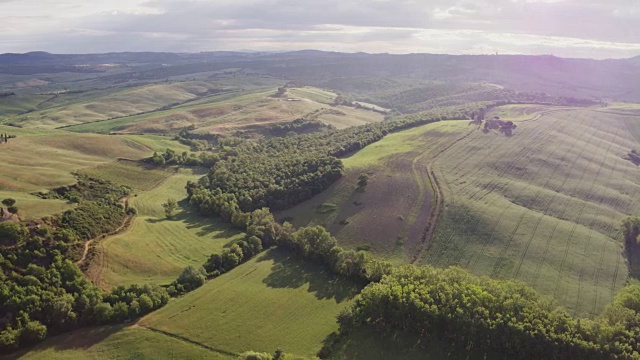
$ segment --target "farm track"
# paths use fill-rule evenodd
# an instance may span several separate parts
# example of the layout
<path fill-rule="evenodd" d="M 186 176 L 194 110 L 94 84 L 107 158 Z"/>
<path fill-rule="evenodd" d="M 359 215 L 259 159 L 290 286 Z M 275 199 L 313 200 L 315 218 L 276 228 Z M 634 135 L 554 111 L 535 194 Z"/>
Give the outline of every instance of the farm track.
<path fill-rule="evenodd" d="M 85 262 L 91 245 L 98 240 L 98 239 L 116 235 L 120 233 L 129 227 L 132 221 L 133 217 L 128 215 L 123 222 L 118 228 L 107 234 L 102 234 L 95 238 L 89 240 L 85 242 L 84 247 L 83 254 L 79 260 L 74 263 L 80 266 Z M 129 200 L 125 198 L 125 199 L 121 200 L 125 202 Z"/>
<path fill-rule="evenodd" d="M 428 217 L 426 226 L 421 236 L 420 243 L 411 263 L 414 264 L 422 261 L 428 249 L 439 217 L 441 216 L 443 203 L 443 193 L 433 170 L 433 167 L 438 159 L 438 157 L 448 150 L 473 134 L 476 130 L 471 130 L 466 134 L 453 142 L 435 154 L 432 158 L 426 169 L 428 178 L 434 191 L 435 202 L 435 206 L 430 212 Z M 417 158 L 415 158 L 412 165 L 415 174 L 415 167 Z"/>

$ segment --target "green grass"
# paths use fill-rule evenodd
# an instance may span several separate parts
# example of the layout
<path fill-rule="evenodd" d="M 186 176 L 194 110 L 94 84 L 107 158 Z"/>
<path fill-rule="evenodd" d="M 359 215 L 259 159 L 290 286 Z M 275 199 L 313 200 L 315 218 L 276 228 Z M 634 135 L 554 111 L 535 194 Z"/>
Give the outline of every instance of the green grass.
<path fill-rule="evenodd" d="M 622 253 L 622 240 L 619 232 L 620 220 L 638 211 L 636 198 L 640 185 L 636 178 L 637 166 L 621 158 L 638 139 L 628 128 L 637 119 L 585 110 L 547 114 L 536 121 L 519 124 L 514 137 L 505 137 L 496 132 L 475 134 L 443 154 L 436 164 L 436 170 L 444 185 L 445 201 L 449 205 L 436 231 L 436 235 L 425 262 L 440 266 L 458 264 L 478 274 L 524 281 L 543 294 L 551 296 L 577 316 L 592 316 L 600 313 L 626 281 L 628 271 Z"/>
<path fill-rule="evenodd" d="M 488 112 L 485 116 L 486 119 L 490 119 L 497 116 L 504 120 L 518 121 L 522 121 L 534 119 L 537 116 L 551 111 L 560 110 L 565 110 L 568 108 L 557 106 L 533 105 L 531 104 L 515 104 L 511 105 L 507 105 L 494 108 Z"/>
<path fill-rule="evenodd" d="M 204 82 L 181 82 L 174 83 L 147 85 L 118 91 L 86 101 L 53 107 L 10 118 L 12 122 L 18 122 L 25 126 L 45 128 L 55 128 L 104 120 L 116 117 L 126 116 L 143 112 L 153 111 L 164 106 L 193 99 L 211 89 L 216 88 L 215 84 Z"/>
<path fill-rule="evenodd" d="M 101 255 L 96 257 L 88 269 L 88 275 L 96 283 L 104 288 L 122 284 L 149 283 L 167 284 L 175 280 L 185 266 L 192 265 L 201 266 L 211 253 L 221 251 L 224 246 L 236 240 L 241 239 L 244 235 L 218 220 L 205 218 L 198 215 L 187 205 L 185 186 L 188 180 L 195 181 L 202 176 L 201 172 L 182 171 L 171 176 L 159 185 L 130 199 L 130 205 L 138 209 L 138 215 L 130 226 L 125 232 L 100 241 L 99 246 Z M 162 205 L 169 198 L 174 198 L 179 202 L 180 208 L 171 219 L 166 219 Z"/>
<path fill-rule="evenodd" d="M 159 185 L 168 178 L 174 174 L 174 169 L 165 169 L 139 163 L 139 162 L 127 160 L 117 160 L 117 161 L 98 165 L 94 167 L 81 170 L 80 173 L 121 184 L 137 190 L 149 190 Z"/>
<path fill-rule="evenodd" d="M 22 220 L 28 220 L 41 218 L 45 216 L 62 213 L 66 210 L 71 208 L 74 206 L 63 200 L 46 199 L 42 199 L 36 196 L 27 193 L 8 191 L 0 191 L 0 200 L 8 198 L 12 198 L 16 200 L 16 205 L 19 209 L 19 215 Z M 0 207 L 5 207 L 4 205 L 0 205 Z"/>
<path fill-rule="evenodd" d="M 21 95 L 17 95 L 0 97 L 0 123 L 3 122 L 1 118 L 6 118 L 14 116 L 24 112 L 36 110 L 39 104 L 51 98 L 51 95 Z"/>
<path fill-rule="evenodd" d="M 179 144 L 164 137 L 156 137 L 144 135 L 110 136 L 90 134 L 78 134 L 55 130 L 22 129 L 0 125 L 0 132 L 19 136 L 8 143 L 0 145 L 0 161 L 3 165 L 3 170 L 0 174 L 0 190 L 28 192 L 39 191 L 74 183 L 73 172 L 111 162 L 120 158 L 136 160 L 148 157 L 155 151 L 163 151 L 169 146 L 177 150 L 188 150 L 188 147 Z"/>
<path fill-rule="evenodd" d="M 227 360 L 236 358 L 221 354 L 188 342 L 159 333 L 139 327 L 106 326 L 102 327 L 84 329 L 47 339 L 44 343 L 40 344 L 26 352 L 17 354 L 8 358 L 39 359 L 126 359 L 200 359 Z"/>
<path fill-rule="evenodd" d="M 399 262 L 412 260 L 415 253 L 423 248 L 419 242 L 420 231 L 411 231 L 425 227 L 429 207 L 418 205 L 433 200 L 425 170 L 429 166 L 433 169 L 443 191 L 445 208 L 422 262 L 438 266 L 459 265 L 470 270 L 475 274 L 524 281 L 541 293 L 554 298 L 576 316 L 595 316 L 601 312 L 627 280 L 628 270 L 622 251 L 620 223 L 623 218 L 640 212 L 637 200 L 640 190 L 637 166 L 622 158 L 640 141 L 640 122 L 637 117 L 598 112 L 593 109 L 561 109 L 550 107 L 509 106 L 506 110 L 498 108 L 496 113 L 521 111 L 521 118 L 535 119 L 535 114 L 542 114 L 534 121 L 521 121 L 511 138 L 496 131 L 485 133 L 464 121 L 438 123 L 390 135 L 345 160 L 346 176 L 320 195 L 278 216 L 292 218 L 296 225 L 325 224 L 344 246 L 355 247 L 368 243 L 372 252 Z M 363 172 L 369 173 L 370 182 L 364 193 L 356 191 L 357 176 Z M 326 214 L 317 211 L 322 203 L 335 203 L 339 210 Z M 350 222 L 346 225 L 339 225 L 344 218 Z"/>
<path fill-rule="evenodd" d="M 168 332 L 214 348 L 233 353 L 239 353 L 249 350 L 272 352 L 277 348 L 303 356 L 313 356 L 319 351 L 325 338 L 337 329 L 336 316 L 342 308 L 349 304 L 360 289 L 347 282 L 335 278 L 320 267 L 303 262 L 276 250 L 271 250 L 209 282 L 202 287 L 170 303 L 166 306 L 142 319 L 139 325 Z"/>

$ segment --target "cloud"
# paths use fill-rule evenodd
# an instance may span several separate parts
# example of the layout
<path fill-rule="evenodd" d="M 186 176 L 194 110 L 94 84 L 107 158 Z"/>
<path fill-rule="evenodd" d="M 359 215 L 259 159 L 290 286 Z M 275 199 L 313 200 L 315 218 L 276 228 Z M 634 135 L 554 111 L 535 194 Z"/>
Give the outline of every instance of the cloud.
<path fill-rule="evenodd" d="M 565 56 L 624 57 L 640 53 L 640 2 L 633 0 L 596 1 L 592 0 L 437 0 L 308 0 L 296 2 L 281 0 L 189 0 L 113 1 L 99 5 L 78 0 L 57 1 L 49 0 L 23 0 L 16 2 L 0 1 L 0 21 L 9 31 L 0 35 L 0 47 L 9 51 L 25 51 L 40 49 L 56 52 L 153 51 L 194 51 L 248 49 L 267 50 L 287 50 L 309 48 L 344 51 L 477 53 L 482 52 L 523 53 L 552 53 Z M 28 20 L 33 15 L 45 17 L 38 21 Z M 40 10 L 27 11 L 37 4 Z"/>

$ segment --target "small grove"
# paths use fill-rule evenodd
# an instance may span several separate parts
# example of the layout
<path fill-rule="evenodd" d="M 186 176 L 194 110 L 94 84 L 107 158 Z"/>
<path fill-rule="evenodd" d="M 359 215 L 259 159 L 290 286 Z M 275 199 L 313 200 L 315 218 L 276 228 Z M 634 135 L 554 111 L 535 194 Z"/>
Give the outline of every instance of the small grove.
<path fill-rule="evenodd" d="M 50 217 L 27 223 L 8 221 L 0 223 L 0 353 L 6 353 L 42 340 L 48 336 L 72 330 L 84 326 L 120 322 L 145 314 L 166 304 L 170 298 L 165 288 L 153 285 L 118 287 L 105 294 L 88 280 L 72 260 L 78 257 L 85 241 L 111 231 L 120 226 L 131 209 L 127 209 L 119 200 L 128 194 L 128 189 L 108 182 L 80 176 L 78 183 L 73 186 L 60 188 L 40 196 L 64 199 L 76 203 L 76 207 L 56 217 Z"/>

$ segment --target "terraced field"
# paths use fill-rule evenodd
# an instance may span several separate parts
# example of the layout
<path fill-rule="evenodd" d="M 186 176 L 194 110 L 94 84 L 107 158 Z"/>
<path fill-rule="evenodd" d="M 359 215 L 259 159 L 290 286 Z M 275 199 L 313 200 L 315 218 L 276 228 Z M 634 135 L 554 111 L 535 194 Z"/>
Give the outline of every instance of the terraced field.
<path fill-rule="evenodd" d="M 185 266 L 192 265 L 201 265 L 212 252 L 219 251 L 227 244 L 237 239 L 241 239 L 243 234 L 218 221 L 201 217 L 190 210 L 185 200 L 186 195 L 185 186 L 188 180 L 195 181 L 201 177 L 201 173 L 188 170 L 183 170 L 168 177 L 161 172 L 155 181 L 160 183 L 156 186 L 139 193 L 129 201 L 130 205 L 138 210 L 138 215 L 128 229 L 123 233 L 101 240 L 98 245 L 98 256 L 92 262 L 87 272 L 88 276 L 99 286 L 106 288 L 116 285 L 150 283 L 167 284 L 175 280 Z M 180 208 L 171 219 L 166 219 L 162 205 L 169 198 L 174 198 L 179 202 Z"/>
<path fill-rule="evenodd" d="M 335 318 L 342 308 L 348 305 L 360 289 L 345 280 L 336 279 L 320 267 L 306 263 L 276 250 L 271 250 L 209 282 L 197 290 L 187 294 L 139 321 L 140 326 L 157 331 L 161 331 L 218 350 L 222 353 L 240 353 L 250 350 L 272 353 L 277 347 L 286 352 L 304 356 L 313 356 L 321 349 L 323 340 L 338 327 Z"/>
<path fill-rule="evenodd" d="M 459 265 L 477 274 L 522 280 L 543 294 L 550 295 L 576 315 L 591 316 L 600 313 L 626 281 L 628 272 L 623 254 L 619 222 L 626 216 L 638 213 L 637 197 L 640 190 L 639 168 L 623 158 L 639 142 L 637 117 L 605 113 L 591 109 L 525 108 L 496 109 L 496 113 L 513 114 L 518 126 L 513 136 L 508 137 L 494 130 L 487 133 L 465 121 L 437 123 L 391 135 L 345 160 L 348 175 L 325 193 L 280 216 L 292 218 L 298 224 L 315 223 L 327 225 L 343 245 L 370 249 L 381 255 L 396 254 L 395 260 L 444 266 Z M 432 230 L 433 198 L 433 182 L 437 183 L 444 204 L 432 237 L 424 235 Z M 355 192 L 358 173 L 362 172 L 370 173 L 371 180 L 364 193 Z M 415 237 L 419 230 L 414 230 L 406 239 L 390 235 L 401 234 L 401 226 L 412 223 L 414 229 L 423 228 L 423 238 Z"/>

